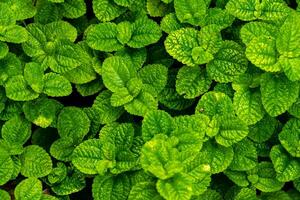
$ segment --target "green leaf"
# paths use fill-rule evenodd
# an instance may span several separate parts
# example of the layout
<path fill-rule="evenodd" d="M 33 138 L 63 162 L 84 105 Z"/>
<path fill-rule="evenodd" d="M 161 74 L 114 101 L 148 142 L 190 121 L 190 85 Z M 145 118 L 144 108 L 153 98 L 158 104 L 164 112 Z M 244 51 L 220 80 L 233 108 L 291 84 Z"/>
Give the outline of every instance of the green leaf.
<path fill-rule="evenodd" d="M 223 200 L 222 196 L 216 191 L 211 189 L 207 189 L 204 193 L 198 196 L 196 196 L 192 197 L 192 200 L 201 200 L 205 199 L 206 200 Z"/>
<path fill-rule="evenodd" d="M 31 123 L 22 117 L 18 116 L 16 116 L 5 122 L 3 126 L 2 125 L 1 134 L 2 138 L 11 144 L 16 144 L 21 145 L 25 144 L 28 139 L 30 138 L 31 134 Z"/>
<path fill-rule="evenodd" d="M 107 160 L 103 157 L 103 152 L 102 147 L 103 145 L 99 139 L 91 139 L 83 142 L 78 146 L 75 149 L 72 155 L 72 162 L 75 167 L 82 172 L 86 174 L 98 174 L 98 167 L 101 165 L 105 165 L 108 169 L 111 165 L 112 167 L 112 162 Z"/>
<path fill-rule="evenodd" d="M 248 137 L 255 142 L 261 143 L 266 141 L 270 139 L 275 131 L 277 127 L 278 123 L 276 119 L 269 116 L 270 115 L 265 115 L 265 117 L 254 125 L 249 126 L 249 132 Z"/>
<path fill-rule="evenodd" d="M 148 112 L 152 110 L 156 110 L 158 107 L 158 103 L 157 101 L 150 93 L 141 91 L 139 94 L 134 100 L 124 106 L 125 110 L 132 115 L 143 116 Z"/>
<path fill-rule="evenodd" d="M 16 200 L 40 200 L 42 196 L 42 182 L 35 178 L 28 178 L 19 183 L 15 189 L 14 194 Z"/>
<path fill-rule="evenodd" d="M 9 49 L 8 45 L 4 42 L 0 42 L 0 59 L 2 59 L 8 54 L 9 50 Z"/>
<path fill-rule="evenodd" d="M 60 184 L 57 184 L 51 187 L 52 191 L 58 195 L 61 196 L 63 196 L 78 192 L 82 190 L 82 189 L 86 187 L 85 179 L 84 175 L 76 171 L 74 171 L 71 175 L 67 176 L 67 178 L 63 180 Z"/>
<path fill-rule="evenodd" d="M 224 41 L 220 49 L 215 55 L 213 60 L 207 64 L 207 72 L 210 77 L 215 80 L 222 83 L 232 82 L 237 76 L 242 74 L 246 72 L 248 64 L 248 62 L 244 54 L 244 51 L 242 47 L 236 43 L 232 41 Z"/>
<path fill-rule="evenodd" d="M 162 134 L 169 135 L 174 127 L 173 120 L 172 118 L 167 112 L 159 110 L 155 110 L 157 111 L 151 111 L 147 113 L 144 117 L 142 125 L 142 133 L 143 139 L 144 141 L 148 141 L 152 139 L 155 135 L 160 134 Z"/>
<path fill-rule="evenodd" d="M 151 182 L 140 182 L 136 184 L 135 184 L 132 188 L 129 195 L 128 200 L 163 200 L 163 199 L 159 194 L 156 188 L 156 187 L 155 183 Z"/>
<path fill-rule="evenodd" d="M 300 36 L 299 26 L 300 16 L 297 12 L 292 12 L 290 16 L 286 19 L 284 23 L 280 28 L 278 35 L 276 39 L 276 46 L 278 50 L 279 53 L 285 57 L 291 58 L 298 57 L 300 56 L 300 52 L 298 48 L 300 44 L 299 36 Z"/>
<path fill-rule="evenodd" d="M 279 181 L 284 182 L 286 182 L 294 180 L 300 177 L 300 161 L 290 156 L 284 149 L 281 145 L 275 145 L 277 146 L 273 146 L 270 153 L 270 157 L 274 166 L 276 173 L 276 177 Z"/>
<path fill-rule="evenodd" d="M 201 67 L 195 67 L 183 66 L 178 72 L 176 82 L 176 90 L 179 94 L 184 96 L 184 98 L 191 99 L 195 98 L 203 94 L 209 90 L 211 84 L 211 80 L 207 77 L 206 72 L 205 70 L 200 68 Z"/>
<path fill-rule="evenodd" d="M 152 17 L 162 17 L 166 15 L 166 14 L 172 10 L 170 5 L 167 4 L 160 0 L 147 0 L 147 8 L 148 14 Z"/>
<path fill-rule="evenodd" d="M 239 193 L 235 195 L 234 200 L 258 200 L 257 196 L 256 195 L 256 191 L 252 189 L 248 188 L 243 188 L 238 192 Z"/>
<path fill-rule="evenodd" d="M 225 94 L 220 92 L 216 92 L 210 91 L 212 92 L 205 93 L 201 98 L 197 105 L 195 112 L 196 113 L 201 113 L 209 116 L 212 117 L 216 115 L 222 115 L 226 114 L 231 113 L 234 111 L 233 105 L 231 99 Z"/>
<path fill-rule="evenodd" d="M 223 171 L 228 168 L 233 159 L 234 153 L 232 147 L 225 147 L 211 141 L 206 141 L 208 142 L 205 142 L 198 156 L 199 156 L 200 161 L 202 158 L 203 164 L 208 164 L 210 167 L 210 172 L 213 174 L 219 173 Z"/>
<path fill-rule="evenodd" d="M 248 127 L 245 123 L 235 116 L 231 114 L 228 115 L 218 116 L 217 119 L 220 124 L 220 128 L 218 133 L 215 138 L 218 143 L 222 145 L 227 147 L 239 142 L 247 136 L 249 131 Z"/>
<path fill-rule="evenodd" d="M 186 176 L 179 174 L 174 177 L 170 179 L 164 180 L 159 180 L 157 183 L 156 187 L 159 193 L 167 200 L 179 199 L 182 200 L 188 200 L 191 198 L 193 190 L 192 185 L 191 187 L 189 176 Z"/>
<path fill-rule="evenodd" d="M 279 134 L 278 136 L 280 141 L 283 146 L 292 156 L 296 157 L 300 157 L 300 153 L 299 148 L 300 148 L 299 143 L 300 132 L 299 130 L 300 124 L 300 120 L 296 119 L 290 119 L 284 126 L 282 130 Z"/>
<path fill-rule="evenodd" d="M 204 17 L 207 11 L 207 7 L 205 1 L 203 0 L 174 0 L 174 6 L 176 14 L 176 15 L 180 21 L 180 22 L 184 23 L 188 23 L 192 25 L 199 25 L 199 23 L 202 17 Z"/>
<path fill-rule="evenodd" d="M 120 88 L 119 90 L 112 94 L 111 99 L 111 105 L 117 107 L 117 106 L 121 106 L 130 102 L 141 92 L 143 85 L 142 81 L 140 79 L 136 78 L 133 78 L 129 80 L 126 85 L 127 88 Z"/>
<path fill-rule="evenodd" d="M 72 42 L 73 42 L 76 40 L 77 36 L 77 32 L 76 28 L 69 23 L 65 21 L 54 21 L 56 22 L 49 23 L 44 26 L 44 32 L 47 38 L 47 41 L 54 41 L 60 39 L 66 39 Z"/>
<path fill-rule="evenodd" d="M 169 138 L 165 135 L 157 134 L 149 141 L 145 143 L 142 149 L 141 154 L 141 162 L 143 169 L 150 172 L 154 175 L 160 179 L 166 180 L 167 179 L 182 171 L 183 169 L 182 163 L 179 160 L 179 151 L 174 147 L 178 143 L 178 139 L 174 137 Z"/>
<path fill-rule="evenodd" d="M 179 22 L 179 20 L 177 18 L 175 13 L 170 13 L 166 15 L 162 18 L 160 25 L 162 30 L 167 33 L 169 34 L 174 31 L 178 30 L 184 26 Z"/>
<path fill-rule="evenodd" d="M 107 0 L 93 0 L 93 10 L 95 14 L 95 15 L 99 20 L 103 22 L 110 21 L 118 17 L 126 11 L 126 8 L 124 7 L 119 6 L 115 3 L 113 1 Z"/>
<path fill-rule="evenodd" d="M 250 62 L 254 64 L 256 66 L 265 71 L 272 72 L 277 72 L 281 70 L 281 68 L 278 62 L 276 47 L 276 40 L 272 37 L 270 37 L 263 35 L 262 36 L 255 38 L 252 39 L 247 46 L 246 51 L 246 55 Z"/>
<path fill-rule="evenodd" d="M 140 17 L 133 23 L 132 24 L 132 34 L 131 38 L 128 43 L 127 43 L 129 47 L 136 48 L 141 48 L 157 42 L 161 38 L 162 34 L 162 33 L 159 26 L 156 22 L 152 20 L 147 17 Z"/>
<path fill-rule="evenodd" d="M 47 176 L 52 170 L 52 163 L 51 158 L 46 151 L 42 148 L 36 145 L 31 145 L 26 147 L 25 147 L 24 151 L 21 155 L 20 157 L 21 163 L 21 174 L 26 177 L 33 177 L 37 178 Z"/>
<path fill-rule="evenodd" d="M 3 200 L 11 200 L 11 196 L 10 195 L 7 191 L 0 189 L 0 198 Z"/>
<path fill-rule="evenodd" d="M 136 77 L 137 73 L 131 62 L 128 60 L 118 56 L 113 56 L 115 57 L 110 57 L 104 60 L 102 67 L 102 74 L 103 82 L 106 87 L 113 92 L 117 92 L 121 88 L 126 87 L 127 82 L 132 78 Z"/>
<path fill-rule="evenodd" d="M 244 21 L 248 21 L 255 20 L 258 13 L 256 10 L 257 2 L 259 1 L 253 0 L 246 1 L 238 0 L 231 0 L 227 3 L 226 8 L 226 10 L 231 14 L 236 17 Z"/>
<path fill-rule="evenodd" d="M 56 159 L 62 161 L 71 161 L 71 156 L 76 146 L 77 144 L 78 146 L 78 141 L 74 141 L 74 139 L 70 137 L 64 137 L 55 141 L 51 144 L 50 151 L 51 156 L 52 156 Z"/>
<path fill-rule="evenodd" d="M 189 66 L 195 66 L 195 63 L 192 57 L 192 52 L 194 48 L 199 46 L 197 36 L 198 38 L 198 32 L 196 29 L 190 28 L 181 28 L 181 29 L 171 32 L 167 37 L 164 43 L 165 45 L 166 50 L 172 57 L 180 62 Z"/>
<path fill-rule="evenodd" d="M 279 21 L 286 18 L 291 12 L 291 10 L 287 5 L 286 3 L 282 1 L 264 0 L 261 3 L 260 8 L 261 6 L 260 10 L 261 12 L 259 18 L 263 20 Z"/>
<path fill-rule="evenodd" d="M 36 125 L 42 127 L 42 128 L 46 128 L 50 126 L 51 125 L 56 125 L 57 116 L 59 111 L 63 108 L 63 105 L 57 101 L 52 99 L 42 98 L 32 101 L 27 102 L 23 105 L 23 109 L 26 119 L 30 121 Z"/>
<path fill-rule="evenodd" d="M 284 183 L 277 180 L 276 177 L 276 173 L 271 162 L 267 162 L 266 161 L 259 163 L 255 168 L 249 171 L 248 172 L 248 179 L 252 184 L 255 188 L 264 192 L 274 192 L 279 190 L 283 187 Z"/>
<path fill-rule="evenodd" d="M 116 29 L 117 27 L 117 34 L 116 36 L 119 42 L 123 45 L 124 45 L 129 42 L 130 38 L 131 40 L 133 30 L 131 25 L 130 22 L 126 21 L 122 21 L 124 22 L 118 23 Z"/>
<path fill-rule="evenodd" d="M 86 37 L 86 41 L 89 46 L 94 49 L 97 50 L 109 52 L 115 51 L 119 50 L 123 48 L 123 46 L 119 41 L 117 38 L 118 33 L 118 29 L 116 24 L 106 22 L 108 23 L 103 23 L 95 25 L 88 29 Z"/>
<path fill-rule="evenodd" d="M 225 10 L 218 8 L 209 8 L 206 15 L 204 19 L 201 20 L 200 25 L 202 27 L 203 27 L 214 24 L 215 25 L 221 30 L 222 29 L 224 29 L 232 25 L 233 21 L 234 21 L 234 17 Z"/>
<path fill-rule="evenodd" d="M 71 94 L 72 92 L 72 87 L 69 81 L 64 77 L 58 74 L 50 72 L 50 73 L 45 74 L 44 78 L 43 79 L 44 83 L 44 87 L 43 92 L 49 96 L 54 97 L 58 97 L 67 96 Z"/>
<path fill-rule="evenodd" d="M 294 103 L 295 103 L 298 97 L 299 93 L 299 84 L 295 84 L 291 81 L 287 79 L 284 75 L 274 75 L 266 73 L 262 76 L 261 81 L 261 89 L 260 87 L 262 98 L 262 102 L 264 107 L 270 116 L 274 117 L 279 115 L 283 113 Z"/>
<path fill-rule="evenodd" d="M 122 107 L 113 107 L 110 102 L 111 94 L 112 93 L 107 90 L 105 90 L 98 95 L 94 101 L 92 108 L 92 109 L 96 116 L 97 114 L 97 121 L 101 123 L 102 124 L 106 124 L 112 122 L 113 122 L 116 120 L 123 114 L 124 110 Z"/>
<path fill-rule="evenodd" d="M 13 162 L 11 158 L 7 153 L 7 152 L 3 150 L 0 147 L 0 185 L 3 185 L 7 183 L 11 178 L 13 174 L 14 170 L 14 166 Z"/>
<path fill-rule="evenodd" d="M 5 27 L 3 33 L 1 30 L 0 40 L 12 43 L 17 43 L 17 44 L 26 42 L 28 38 L 28 34 L 25 28 L 21 26 L 17 25 L 12 25 Z"/>
<path fill-rule="evenodd" d="M 297 100 L 288 110 L 288 113 L 297 118 L 300 118 L 300 110 L 299 106 L 300 102 L 299 96 Z"/>
<path fill-rule="evenodd" d="M 152 65 L 147 65 L 142 68 L 138 73 L 139 78 L 141 78 L 143 83 L 143 89 L 150 93 L 155 97 L 163 90 L 167 83 L 168 74 L 168 70 L 164 65 L 160 64 L 150 64 Z"/>
<path fill-rule="evenodd" d="M 34 17 L 34 21 L 42 24 L 46 24 L 52 22 L 62 19 L 63 16 L 62 15 L 60 7 L 53 3 L 47 0 L 39 0 L 41 1 L 37 1 L 36 8 L 37 8 L 37 12 L 35 16 Z M 63 0 L 51 0 L 54 1 L 65 1 Z"/>
<path fill-rule="evenodd" d="M 26 28 L 28 32 L 29 37 L 28 40 L 24 43 L 22 45 L 24 52 L 29 56 L 34 57 L 43 56 L 45 53 L 43 49 L 43 45 L 47 42 L 47 39 L 45 34 L 43 25 L 36 23 L 30 23 Z"/>
<path fill-rule="evenodd" d="M 107 176 L 96 176 L 93 182 L 92 188 L 93 198 L 96 200 L 104 200 L 108 199 L 121 200 L 127 199 L 128 196 L 131 188 L 130 182 L 128 176 L 124 175 L 120 175 L 115 177 Z"/>
<path fill-rule="evenodd" d="M 247 23 L 242 27 L 240 32 L 242 41 L 247 45 L 254 39 L 257 38 L 261 37 L 262 35 L 273 38 L 276 36 L 278 31 L 276 26 L 273 25 L 268 23 L 259 21 L 257 21 L 253 22 Z"/>
<path fill-rule="evenodd" d="M 259 121 L 264 117 L 265 111 L 262 104 L 261 95 L 259 91 L 254 91 L 253 93 L 250 89 L 245 91 L 239 91 L 234 94 L 233 105 L 236 113 L 238 117 L 248 125 L 255 124 Z"/>
<path fill-rule="evenodd" d="M 90 82 L 83 84 L 76 84 L 76 89 L 80 95 L 84 97 L 94 95 L 100 92 L 104 87 L 104 85 L 102 79 L 98 79 L 98 78 Z"/>
<path fill-rule="evenodd" d="M 0 84 L 3 85 L 7 82 L 8 79 L 12 77 L 17 75 L 21 75 L 23 72 L 23 67 L 22 67 L 20 59 L 14 54 L 9 52 L 3 59 L 0 59 L 1 68 L 0 73 L 1 73 L 0 80 Z"/>
<path fill-rule="evenodd" d="M 244 171 L 232 171 L 227 169 L 224 173 L 229 179 L 237 185 L 241 187 L 247 187 L 249 184 L 249 180 L 247 178 L 247 173 Z"/>
<path fill-rule="evenodd" d="M 238 143 L 233 145 L 234 156 L 232 161 L 229 167 L 231 170 L 240 171 L 247 171 L 252 169 L 256 166 L 257 162 L 257 155 L 256 148 L 253 143 L 253 142 L 247 139 L 244 139 Z"/>
<path fill-rule="evenodd" d="M 61 138 L 68 138 L 68 137 L 72 138 L 76 141 L 78 141 L 82 140 L 84 136 L 88 133 L 90 125 L 90 121 L 88 117 L 84 111 L 79 108 L 75 107 L 64 107 L 59 114 L 58 119 L 57 126 L 58 132 Z"/>
<path fill-rule="evenodd" d="M 35 92 L 40 93 L 43 91 L 44 84 L 43 79 L 44 74 L 44 70 L 40 64 L 33 62 L 26 64 L 24 70 L 24 77 L 26 81 Z"/>
<path fill-rule="evenodd" d="M 8 80 L 5 85 L 5 89 L 7 97 L 15 101 L 27 101 L 32 100 L 38 98 L 39 94 L 33 91 L 27 83 L 22 75 L 18 75 L 10 78 Z"/>
<path fill-rule="evenodd" d="M 51 173 L 47 177 L 50 184 L 54 184 L 61 183 L 67 176 L 67 171 L 68 173 L 67 169 L 68 170 L 65 164 L 60 162 L 58 162 L 56 167 L 52 169 Z"/>
<path fill-rule="evenodd" d="M 84 0 L 64 0 L 66 1 L 62 4 L 62 8 L 64 17 L 74 19 L 72 18 L 77 18 L 83 16 L 86 12 L 86 10 L 87 8 Z"/>
<path fill-rule="evenodd" d="M 21 0 L 23 1 L 17 0 L 4 0 L 3 2 L 8 5 L 10 10 L 14 13 L 14 18 L 15 16 L 16 20 L 22 20 L 26 19 L 31 18 L 36 14 L 36 9 L 32 3 L 32 1 L 30 0 Z"/>

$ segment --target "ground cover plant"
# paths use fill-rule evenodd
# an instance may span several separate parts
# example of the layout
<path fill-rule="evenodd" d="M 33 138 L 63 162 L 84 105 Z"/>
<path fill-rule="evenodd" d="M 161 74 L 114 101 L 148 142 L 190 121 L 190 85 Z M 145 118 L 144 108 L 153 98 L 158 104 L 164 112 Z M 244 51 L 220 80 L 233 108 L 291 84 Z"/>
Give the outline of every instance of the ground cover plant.
<path fill-rule="evenodd" d="M 300 17 L 297 1 L 281 0 L 0 0 L 0 200 L 165 200 L 300 200 L 300 193 Z"/>

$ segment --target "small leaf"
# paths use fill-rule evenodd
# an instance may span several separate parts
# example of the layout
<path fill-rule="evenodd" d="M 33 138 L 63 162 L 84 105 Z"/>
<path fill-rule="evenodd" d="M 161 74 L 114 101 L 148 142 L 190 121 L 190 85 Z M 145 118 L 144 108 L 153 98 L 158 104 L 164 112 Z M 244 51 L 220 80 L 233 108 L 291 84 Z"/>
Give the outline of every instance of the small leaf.
<path fill-rule="evenodd" d="M 288 182 L 296 179 L 300 177 L 300 161 L 292 157 L 286 152 L 282 146 L 278 145 L 274 146 L 273 146 L 270 153 L 270 157 L 274 166 L 274 168 L 276 172 L 276 177 L 279 181 L 284 182 Z"/>
<path fill-rule="evenodd" d="M 202 17 L 204 17 L 207 11 L 207 7 L 205 1 L 203 0 L 174 0 L 174 6 L 176 13 L 176 15 L 181 22 L 184 23 L 188 23 L 192 25 L 199 25 L 199 23 Z"/>
<path fill-rule="evenodd" d="M 115 3 L 113 1 L 107 0 L 93 0 L 93 10 L 95 14 L 95 15 L 99 20 L 103 22 L 110 21 L 116 18 L 122 14 L 126 11 L 126 8 L 124 7 L 119 6 Z"/>
<path fill-rule="evenodd" d="M 286 78 L 285 76 L 280 74 L 275 76 L 267 73 L 262 76 L 261 81 L 261 89 L 260 87 L 262 98 L 262 102 L 264 107 L 270 116 L 274 117 L 279 115 L 283 113 L 297 100 L 299 93 L 299 84 L 295 84 L 291 81 Z"/>
<path fill-rule="evenodd" d="M 194 67 L 184 66 L 178 71 L 176 83 L 176 90 L 179 94 L 184 96 L 184 98 L 191 99 L 192 99 L 201 95 L 208 91 L 210 87 L 211 83 L 211 81 L 207 76 L 204 70 L 198 67 Z"/>
<path fill-rule="evenodd" d="M 24 152 L 20 156 L 22 168 L 21 166 L 21 174 L 26 177 L 35 177 L 37 178 L 46 176 L 51 173 L 52 167 L 52 163 L 51 158 L 46 151 L 42 148 L 36 145 L 30 145 L 25 148 Z"/>
<path fill-rule="evenodd" d="M 27 101 L 32 100 L 38 98 L 39 94 L 33 91 L 26 82 L 23 76 L 21 75 L 17 75 L 19 76 L 14 76 L 10 78 L 9 79 L 6 83 L 5 85 L 5 89 L 7 97 L 13 100 L 18 101 Z"/>
<path fill-rule="evenodd" d="M 74 139 L 75 141 L 82 140 L 84 136 L 88 133 L 90 124 L 90 121 L 85 112 L 80 109 L 81 108 L 73 107 L 66 107 L 61 110 L 61 111 L 58 117 L 57 127 L 59 135 L 63 138 L 67 138 L 69 137 Z"/>
<path fill-rule="evenodd" d="M 40 200 L 42 196 L 42 182 L 35 178 L 28 178 L 19 183 L 15 189 L 14 194 L 16 200 Z"/>
<path fill-rule="evenodd" d="M 300 148 L 299 141 L 300 143 L 299 137 L 300 139 L 300 133 L 299 129 L 300 125 L 300 120 L 296 119 L 290 119 L 284 126 L 282 130 L 279 134 L 278 136 L 280 141 L 283 146 L 292 156 L 296 157 L 300 157 L 300 153 L 299 148 Z"/>
<path fill-rule="evenodd" d="M 159 25 L 154 21 L 150 19 L 147 17 L 142 17 L 138 19 L 132 24 L 132 35 L 130 41 L 127 43 L 129 47 L 136 48 L 141 48 L 157 42 L 161 37 L 162 35 Z"/>
<path fill-rule="evenodd" d="M 88 29 L 87 35 L 86 38 L 87 44 L 92 48 L 97 50 L 110 52 L 119 50 L 123 48 L 123 45 L 119 42 L 117 38 L 118 32 L 117 25 L 113 23 L 103 23 L 101 24 L 95 25 Z"/>
<path fill-rule="evenodd" d="M 1 132 L 2 138 L 11 144 L 17 144 L 21 145 L 25 144 L 28 139 L 30 138 L 31 134 L 31 123 L 22 117 L 18 116 L 16 116 L 5 122 L 3 126 L 2 127 Z"/>
<path fill-rule="evenodd" d="M 174 127 L 173 126 L 173 120 L 171 116 L 166 112 L 158 110 L 156 111 L 151 111 L 147 113 L 144 117 L 142 125 L 142 134 L 144 141 L 148 141 L 152 139 L 155 135 L 160 134 L 164 134 L 169 135 Z"/>
<path fill-rule="evenodd" d="M 24 77 L 26 81 L 35 92 L 40 93 L 43 91 L 44 84 L 43 79 L 44 74 L 44 70 L 41 65 L 37 63 L 32 62 L 26 64 L 24 70 Z"/>
<path fill-rule="evenodd" d="M 68 96 L 69 95 L 72 93 L 72 87 L 69 81 L 64 77 L 58 74 L 50 72 L 50 73 L 45 74 L 44 78 L 43 79 L 44 83 L 44 87 L 43 92 L 49 96 L 56 97 Z"/>

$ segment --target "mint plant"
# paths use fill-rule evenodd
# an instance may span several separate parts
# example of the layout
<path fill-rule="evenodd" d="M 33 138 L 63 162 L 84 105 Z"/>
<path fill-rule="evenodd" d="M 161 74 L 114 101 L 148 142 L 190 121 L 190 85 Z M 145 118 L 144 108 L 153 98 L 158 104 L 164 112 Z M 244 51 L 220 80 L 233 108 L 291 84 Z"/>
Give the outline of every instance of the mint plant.
<path fill-rule="evenodd" d="M 300 200 L 300 13 L 299 0 L 1 0 L 0 6 L 0 200 L 206 200 Z"/>

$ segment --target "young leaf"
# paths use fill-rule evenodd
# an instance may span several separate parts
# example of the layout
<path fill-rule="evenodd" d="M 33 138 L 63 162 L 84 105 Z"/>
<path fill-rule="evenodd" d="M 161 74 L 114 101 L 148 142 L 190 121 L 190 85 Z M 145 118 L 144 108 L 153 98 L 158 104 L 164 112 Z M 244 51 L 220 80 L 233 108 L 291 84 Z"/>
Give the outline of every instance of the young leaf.
<path fill-rule="evenodd" d="M 176 59 L 180 62 L 189 66 L 195 66 L 195 63 L 192 57 L 192 52 L 194 48 L 199 46 L 197 38 L 198 32 L 198 31 L 192 28 L 184 28 L 177 30 L 170 33 L 164 43 L 165 45 L 166 50 L 172 57 Z"/>
<path fill-rule="evenodd" d="M 5 184 L 11 179 L 14 172 L 14 166 L 13 162 L 11 158 L 4 149 L 3 151 L 1 147 L 0 149 L 0 185 L 4 185 Z"/>
<path fill-rule="evenodd" d="M 78 140 L 82 140 L 84 136 L 88 133 L 90 125 L 90 121 L 87 115 L 80 108 L 74 107 L 64 107 L 66 108 L 62 109 L 60 113 L 59 113 L 57 125 L 58 132 L 61 138 L 68 138 L 68 137 L 72 138 L 76 141 Z"/>
<path fill-rule="evenodd" d="M 27 101 L 32 100 L 38 98 L 39 94 L 33 91 L 27 83 L 22 75 L 19 75 L 9 78 L 5 85 L 5 89 L 7 97 L 13 100 L 18 101 Z"/>
<path fill-rule="evenodd" d="M 103 62 L 102 69 L 102 74 L 103 82 L 107 88 L 113 92 L 117 92 L 120 88 L 126 87 L 127 82 L 132 78 L 136 77 L 137 73 L 134 68 L 131 62 L 126 59 L 125 59 L 121 57 L 116 56 L 108 58 Z"/>
<path fill-rule="evenodd" d="M 131 186 L 130 183 L 128 176 L 124 174 L 125 175 L 120 175 L 115 177 L 109 176 L 96 176 L 96 177 L 93 182 L 92 188 L 93 198 L 96 200 L 100 200 L 111 199 L 120 200 L 127 199 L 128 196 L 130 191 Z"/>
<path fill-rule="evenodd" d="M 1 130 L 1 135 L 4 140 L 11 144 L 17 144 L 21 145 L 25 144 L 28 139 L 30 138 L 31 134 L 31 123 L 22 117 L 18 116 L 16 116 L 5 122 Z"/>
<path fill-rule="evenodd" d="M 282 146 L 278 145 L 274 146 L 273 146 L 270 153 L 270 157 L 274 166 L 274 168 L 276 172 L 276 177 L 279 181 L 284 182 L 286 182 L 294 180 L 300 177 L 300 161 L 292 157 L 286 152 Z"/>
<path fill-rule="evenodd" d="M 42 196 L 42 182 L 39 180 L 35 178 L 28 178 L 19 183 L 16 188 L 14 192 L 14 197 L 15 195 L 16 200 L 40 200 Z"/>
<path fill-rule="evenodd" d="M 67 96 L 71 94 L 72 92 L 72 87 L 69 81 L 64 77 L 58 74 L 50 72 L 50 73 L 45 74 L 45 75 L 43 79 L 44 83 L 44 87 L 43 92 L 49 96 L 56 97 Z"/>
<path fill-rule="evenodd" d="M 299 94 L 299 84 L 295 84 L 291 81 L 287 79 L 284 75 L 280 74 L 278 75 L 274 75 L 267 73 L 262 76 L 261 81 L 261 89 L 260 87 L 262 98 L 262 102 L 264 107 L 270 116 L 277 116 L 283 113 L 296 101 Z"/>
<path fill-rule="evenodd" d="M 244 51 L 242 47 L 236 43 L 231 41 L 225 41 L 222 45 L 220 49 L 216 54 L 213 60 L 207 64 L 207 72 L 210 78 L 222 83 L 225 83 L 233 81 L 237 76 L 242 74 L 246 72 L 248 64 L 248 62 L 244 54 Z"/>
<path fill-rule="evenodd" d="M 141 48 L 149 45 L 155 43 L 161 38 L 162 34 L 159 26 L 156 22 L 152 20 L 147 17 L 139 17 L 132 25 L 132 34 L 131 38 L 128 43 L 127 43 L 129 47 L 136 48 Z"/>
<path fill-rule="evenodd" d="M 297 119 L 290 119 L 284 126 L 282 130 L 279 134 L 278 136 L 280 141 L 283 146 L 292 156 L 296 157 L 300 157 L 299 146 L 299 141 L 300 133 L 299 129 L 300 125 L 300 121 Z"/>
<path fill-rule="evenodd" d="M 47 176 L 52 170 L 52 163 L 51 158 L 46 151 L 42 148 L 36 145 L 31 145 L 26 147 L 23 153 L 22 153 L 20 157 L 21 163 L 21 174 L 26 177 L 33 177 L 37 178 Z"/>
<path fill-rule="evenodd" d="M 174 6 L 176 13 L 176 15 L 180 21 L 180 22 L 184 23 L 188 23 L 195 26 L 195 25 L 199 25 L 199 23 L 202 17 L 204 17 L 207 11 L 207 7 L 205 1 L 203 0 L 174 0 Z"/>
<path fill-rule="evenodd" d="M 184 95 L 184 98 L 191 99 L 192 99 L 201 95 L 206 92 L 207 92 L 210 87 L 211 83 L 211 79 L 207 77 L 206 72 L 205 74 L 206 71 L 198 67 L 194 67 L 184 66 L 178 71 L 176 83 L 176 90 L 180 95 Z"/>
<path fill-rule="evenodd" d="M 92 26 L 88 31 L 87 33 L 86 40 L 87 44 L 92 48 L 97 50 L 110 52 L 119 50 L 123 48 L 123 46 L 119 41 L 117 38 L 118 32 L 117 25 L 113 23 L 107 23 L 109 22 L 105 23 L 104 23 Z"/>

